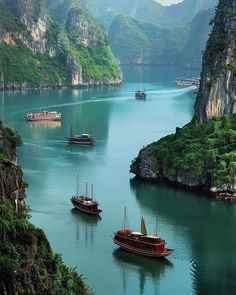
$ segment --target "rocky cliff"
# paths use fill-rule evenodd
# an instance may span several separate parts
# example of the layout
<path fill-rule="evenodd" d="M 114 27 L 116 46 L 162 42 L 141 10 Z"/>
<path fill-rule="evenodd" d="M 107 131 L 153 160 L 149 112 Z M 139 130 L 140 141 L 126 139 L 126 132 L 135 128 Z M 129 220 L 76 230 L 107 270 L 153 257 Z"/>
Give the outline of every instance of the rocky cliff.
<path fill-rule="evenodd" d="M 0 88 L 24 88 L 66 86 L 115 84 L 121 83 L 121 74 L 117 63 L 112 54 L 108 45 L 104 40 L 106 39 L 105 35 L 99 27 L 94 25 L 90 19 L 90 15 L 80 8 L 76 9 L 72 8 L 67 18 L 67 26 L 61 25 L 52 19 L 47 10 L 43 0 L 0 0 L 0 9 L 1 9 L 0 22 Z M 103 56 L 106 56 L 106 63 L 103 63 Z M 104 46 L 98 46 L 102 43 Z M 86 23 L 90 25 L 85 26 Z"/>
<path fill-rule="evenodd" d="M 236 0 L 220 0 L 218 7 L 217 7 L 215 15 L 212 21 L 213 29 L 209 39 L 207 45 L 203 58 L 201 78 L 200 88 L 198 92 L 197 99 L 195 106 L 195 118 L 200 122 L 206 122 L 209 118 L 223 116 L 235 113 L 236 111 L 236 57 L 235 53 L 236 47 L 236 22 L 235 18 L 236 12 Z"/>
<path fill-rule="evenodd" d="M 89 294 L 89 290 L 85 285 L 81 278 L 75 271 L 68 268 L 63 264 L 60 255 L 53 253 L 48 241 L 43 231 L 34 227 L 28 220 L 28 210 L 25 204 L 25 188 L 26 184 L 23 180 L 23 173 L 19 166 L 16 165 L 16 145 L 20 143 L 20 137 L 9 129 L 3 127 L 0 121 L 0 294 L 9 295 L 25 295 L 30 294 L 34 295 L 45 294 L 67 294 L 75 295 L 79 294 L 84 295 Z"/>
<path fill-rule="evenodd" d="M 177 128 L 175 134 L 165 137 L 141 150 L 138 156 L 133 162 L 130 169 L 131 172 L 144 179 L 157 181 L 162 179 L 185 186 L 200 189 L 205 189 L 210 192 L 217 198 L 228 200 L 236 199 L 236 101 L 235 90 L 236 92 L 236 59 L 235 52 L 236 22 L 235 18 L 236 12 L 236 0 L 220 0 L 214 17 L 212 21 L 213 27 L 204 55 L 200 87 L 195 106 L 195 114 L 193 120 L 188 124 L 182 128 Z"/>
<path fill-rule="evenodd" d="M 236 114 L 221 118 L 215 118 L 210 120 L 204 124 L 200 124 L 193 121 L 182 128 L 177 128 L 176 133 L 163 138 L 156 142 L 149 145 L 141 150 L 138 156 L 131 165 L 130 171 L 145 180 L 154 181 L 164 180 L 196 189 L 204 189 L 210 192 L 218 198 L 236 199 L 236 133 L 235 129 L 236 119 Z"/>

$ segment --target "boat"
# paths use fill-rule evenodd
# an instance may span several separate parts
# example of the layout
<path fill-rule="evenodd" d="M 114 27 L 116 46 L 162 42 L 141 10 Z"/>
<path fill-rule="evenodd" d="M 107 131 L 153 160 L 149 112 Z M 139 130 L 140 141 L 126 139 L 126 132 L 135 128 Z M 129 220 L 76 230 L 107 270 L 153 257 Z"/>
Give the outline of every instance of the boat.
<path fill-rule="evenodd" d="M 141 232 L 134 231 L 125 227 L 125 222 L 123 228 L 114 233 L 113 241 L 121 248 L 128 251 L 141 255 L 156 258 L 165 257 L 173 253 L 175 251 L 172 249 L 165 248 L 166 242 L 155 234 L 147 234 L 145 222 L 143 216 L 141 219 Z"/>
<path fill-rule="evenodd" d="M 146 90 L 137 90 L 135 93 L 135 97 L 138 98 L 145 99 L 146 97 Z"/>
<path fill-rule="evenodd" d="M 79 176 L 77 179 L 77 190 L 76 195 L 71 197 L 71 201 L 75 209 L 81 212 L 91 215 L 99 215 L 102 211 L 103 210 L 99 209 L 99 203 L 93 199 L 93 187 L 92 185 L 91 194 L 92 195 L 91 199 L 88 195 L 87 182 L 86 185 L 86 193 L 83 195 L 79 195 L 78 187 L 79 183 Z"/>
<path fill-rule="evenodd" d="M 73 135 L 72 130 L 72 126 L 71 128 L 70 135 L 66 137 L 66 138 L 68 142 L 68 143 L 73 144 L 88 145 L 92 145 L 94 141 L 92 135 L 88 133 L 85 133 L 77 135 Z"/>
<path fill-rule="evenodd" d="M 49 111 L 43 110 L 45 111 L 35 112 L 30 112 L 25 114 L 24 117 L 27 121 L 46 121 L 44 120 L 53 121 L 57 121 L 61 120 L 61 113 L 54 111 Z"/>
<path fill-rule="evenodd" d="M 197 88 L 199 88 L 200 82 L 200 78 L 185 78 L 181 77 L 183 78 L 176 78 L 176 85 L 181 86 L 193 86 Z"/>

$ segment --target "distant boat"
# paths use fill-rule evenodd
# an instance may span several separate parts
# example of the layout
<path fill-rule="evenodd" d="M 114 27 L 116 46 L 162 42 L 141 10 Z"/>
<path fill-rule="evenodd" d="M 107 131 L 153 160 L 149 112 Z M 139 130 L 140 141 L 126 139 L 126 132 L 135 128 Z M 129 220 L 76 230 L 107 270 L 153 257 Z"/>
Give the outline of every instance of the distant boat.
<path fill-rule="evenodd" d="M 145 99 L 146 97 L 146 90 L 137 90 L 135 93 L 135 97 L 138 98 Z"/>
<path fill-rule="evenodd" d="M 122 248 L 122 249 L 138 254 L 145 256 L 156 258 L 168 256 L 174 252 L 174 250 L 165 248 L 166 242 L 159 237 L 155 234 L 147 234 L 145 222 L 142 216 L 141 223 L 141 231 L 139 232 L 133 231 L 130 229 L 125 228 L 125 221 L 124 224 L 124 228 L 117 231 L 114 235 L 113 242 Z M 125 213 L 126 216 L 126 210 Z"/>
<path fill-rule="evenodd" d="M 30 112 L 25 114 L 24 118 L 28 121 L 47 121 L 45 120 L 52 121 L 57 121 L 61 120 L 61 113 L 54 111 L 49 111 L 43 110 L 45 111 L 35 112 Z"/>
<path fill-rule="evenodd" d="M 194 87 L 199 88 L 200 82 L 200 78 L 176 78 L 176 85 L 181 86 L 196 86 Z"/>
<path fill-rule="evenodd" d="M 71 126 L 70 135 L 66 137 L 67 141 L 72 144 L 88 145 L 92 145 L 94 141 L 92 135 L 88 133 L 85 133 L 77 135 L 73 135 L 72 128 Z"/>
<path fill-rule="evenodd" d="M 79 195 L 79 188 L 78 190 L 79 182 L 79 177 L 77 177 L 77 190 L 76 195 L 71 197 L 71 201 L 75 209 L 84 213 L 92 215 L 98 215 L 103 211 L 97 207 L 99 207 L 99 203 L 93 199 L 93 187 L 92 185 L 91 194 L 92 198 L 88 197 L 88 193 L 87 184 L 86 182 L 86 191 L 85 195 Z"/>

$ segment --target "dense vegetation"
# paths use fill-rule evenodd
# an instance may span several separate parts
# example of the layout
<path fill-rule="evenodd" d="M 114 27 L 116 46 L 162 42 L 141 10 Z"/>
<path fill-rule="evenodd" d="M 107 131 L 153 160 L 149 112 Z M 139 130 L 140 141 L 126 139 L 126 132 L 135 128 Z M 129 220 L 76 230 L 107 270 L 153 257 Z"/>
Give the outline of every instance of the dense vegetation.
<path fill-rule="evenodd" d="M 48 16 L 43 0 L 30 0 L 33 8 L 33 15 L 27 14 L 23 18 L 28 18 L 27 25 L 22 20 L 19 14 L 18 8 L 12 0 L 0 0 L 0 88 L 4 87 L 9 88 L 34 87 L 46 87 L 66 85 L 71 85 L 73 73 L 76 75 L 76 69 L 72 65 L 82 66 L 82 84 L 93 83 L 102 83 L 120 78 L 120 71 L 116 60 L 113 56 L 106 39 L 105 34 L 99 26 L 95 23 L 93 25 L 94 20 L 87 12 L 78 7 L 75 12 L 79 21 L 81 16 L 89 23 L 88 32 L 88 38 L 93 38 L 97 34 L 100 39 L 99 46 L 86 46 L 78 42 L 66 28 L 64 24 L 60 24 Z M 36 33 L 30 31 L 37 26 L 38 17 L 43 17 L 46 21 L 46 34 L 41 33 L 40 40 L 35 40 L 31 37 Z M 68 56 L 74 61 L 68 65 Z M 93 28 L 93 34 L 90 34 L 90 27 Z M 71 14 L 65 16 L 71 18 Z"/>
<path fill-rule="evenodd" d="M 194 0 L 185 0 L 177 5 L 167 6 L 163 6 L 158 3 L 158 1 L 148 0 L 138 0 L 140 1 L 132 0 L 122 0 L 118 1 L 108 0 L 81 0 L 81 3 L 90 9 L 104 24 L 107 29 L 109 29 L 110 24 L 114 18 L 118 15 L 130 16 L 140 21 L 151 23 L 160 27 L 173 27 L 180 26 L 189 22 L 201 11 L 206 10 L 212 7 L 217 4 L 218 0 Z M 69 0 L 74 2 L 77 0 Z M 68 2 L 67 0 L 63 2 Z"/>
<path fill-rule="evenodd" d="M 114 20 L 109 31 L 109 42 L 113 51 L 122 63 L 169 64 L 188 64 L 196 66 L 200 66 L 201 62 L 202 52 L 207 40 L 210 27 L 209 27 L 208 23 L 212 15 L 213 9 L 208 9 L 210 10 L 200 12 L 191 23 L 172 29 L 161 28 L 149 23 L 145 23 L 135 20 L 134 18 L 122 16 L 117 16 Z M 202 34 L 198 34 L 200 30 Z"/>
<path fill-rule="evenodd" d="M 41 229 L 38 229 L 28 221 L 29 213 L 28 208 L 23 204 L 24 192 L 24 187 L 28 186 L 22 179 L 22 172 L 19 167 L 14 165 L 11 161 L 11 155 L 14 155 L 15 146 L 21 143 L 20 136 L 7 128 L 3 128 L 1 121 L 0 123 L 0 144 L 1 148 L 0 153 L 0 294 L 37 295 L 43 294 L 54 295 L 59 295 L 63 294 L 67 295 L 86 295 L 90 293 L 83 281 L 81 276 L 78 275 L 75 269 L 66 267 L 63 263 L 60 255 L 54 254 L 44 233 Z M 19 198 L 16 207 L 15 197 Z M 18 195 L 13 194 L 18 188 Z"/>
<path fill-rule="evenodd" d="M 81 278 L 74 269 L 70 269 L 64 265 L 60 256 L 53 253 L 43 231 L 36 228 L 28 222 L 22 212 L 17 214 L 10 200 L 0 198 L 0 294 L 29 294 L 33 295 L 48 294 L 66 294 L 70 295 L 85 294 L 89 293 Z"/>
<path fill-rule="evenodd" d="M 206 124 L 200 124 L 193 121 L 182 128 L 177 128 L 176 133 L 165 137 L 156 142 L 149 145 L 144 149 L 147 151 L 151 151 L 155 153 L 159 165 L 162 171 L 168 171 L 171 177 L 175 178 L 180 177 L 186 178 L 194 182 L 201 184 L 205 183 L 206 186 L 210 187 L 214 186 L 219 187 L 223 185 L 227 185 L 231 186 L 235 185 L 236 167 L 236 115 L 233 115 L 225 117 L 210 119 Z"/>
<path fill-rule="evenodd" d="M 66 84 L 66 79 L 67 75 L 65 66 L 60 59 L 56 57 L 52 57 L 39 53 L 34 53 L 28 48 L 20 41 L 15 41 L 17 45 L 13 46 L 2 43 L 0 43 L 0 60 L 1 68 L 4 74 L 4 83 L 14 87 L 14 83 L 23 86 L 22 83 L 27 83 L 27 86 L 31 87 L 50 86 L 55 86 L 63 84 Z"/>

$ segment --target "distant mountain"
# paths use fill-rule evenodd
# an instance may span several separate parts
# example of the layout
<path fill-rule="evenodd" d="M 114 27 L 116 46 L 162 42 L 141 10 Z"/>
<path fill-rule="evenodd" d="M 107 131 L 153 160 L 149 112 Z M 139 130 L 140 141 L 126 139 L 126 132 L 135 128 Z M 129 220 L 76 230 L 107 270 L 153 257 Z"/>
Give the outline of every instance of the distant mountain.
<path fill-rule="evenodd" d="M 133 18 L 119 15 L 113 21 L 109 31 L 108 39 L 114 53 L 121 63 L 127 64 L 188 64 L 192 66 L 200 66 L 201 62 L 201 51 L 204 50 L 210 28 L 208 24 L 213 13 L 213 9 L 199 12 L 195 18 L 190 23 L 174 29 L 169 29 L 161 28 L 152 24 L 138 21 Z"/>
<path fill-rule="evenodd" d="M 213 14 L 214 7 L 219 0 L 185 0 L 181 3 L 165 7 L 153 0 L 121 0 L 117 1 L 109 0 L 80 0 L 81 5 L 92 12 L 97 19 L 106 29 L 109 35 L 108 39 L 114 53 L 121 63 L 136 63 L 155 64 L 159 63 L 172 64 L 178 63 L 195 66 L 201 66 L 201 51 L 204 50 L 210 28 L 208 24 Z M 49 9 L 55 18 L 65 24 L 70 7 L 76 7 L 79 0 L 61 0 L 53 1 L 47 0 Z"/>
<path fill-rule="evenodd" d="M 151 23 L 159 26 L 160 27 L 173 27 L 182 25 L 191 21 L 200 11 L 209 9 L 218 4 L 218 0 L 185 0 L 182 2 L 174 5 L 168 6 L 163 6 L 155 1 L 153 0 L 121 0 L 117 1 L 111 0 L 80 0 L 82 5 L 86 6 L 93 14 L 99 18 L 107 29 L 108 29 L 113 18 L 119 14 L 132 17 L 139 21 Z M 79 0 L 73 0 L 75 2 Z"/>
<path fill-rule="evenodd" d="M 65 21 L 70 8 L 75 6 L 79 3 L 84 7 L 93 13 L 94 16 L 98 18 L 103 25 L 108 30 L 114 18 L 118 15 L 123 15 L 133 17 L 139 21 L 151 23 L 160 27 L 170 27 L 179 26 L 189 22 L 201 11 L 211 8 L 217 4 L 219 0 L 184 0 L 183 2 L 169 6 L 164 6 L 153 0 L 121 0 L 117 1 L 111 0 L 53 0 L 55 1 L 47 0 L 47 5 L 56 19 L 62 22 Z"/>
<path fill-rule="evenodd" d="M 119 68 L 116 60 L 112 54 L 107 42 L 107 38 L 105 33 L 85 10 L 79 7 L 69 9 L 66 19 L 65 24 L 59 24 L 50 16 L 43 0 L 0 0 L 0 88 L 33 88 L 50 87 L 66 85 L 68 86 L 87 85 L 95 85 L 119 83 L 121 80 Z"/>
<path fill-rule="evenodd" d="M 179 60 L 184 48 L 184 44 L 186 44 L 188 32 L 185 28 L 181 28 L 173 30 L 160 28 L 152 24 L 140 22 L 131 17 L 123 16 L 117 16 L 114 20 L 110 28 L 108 38 L 114 53 L 122 64 L 159 64 L 163 63 L 174 64 Z"/>

